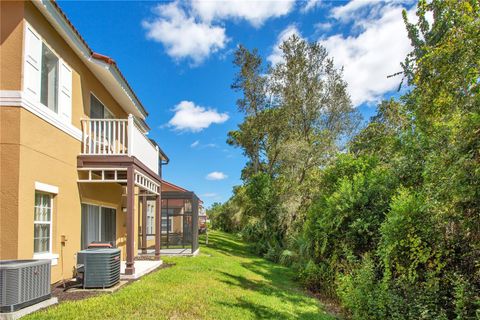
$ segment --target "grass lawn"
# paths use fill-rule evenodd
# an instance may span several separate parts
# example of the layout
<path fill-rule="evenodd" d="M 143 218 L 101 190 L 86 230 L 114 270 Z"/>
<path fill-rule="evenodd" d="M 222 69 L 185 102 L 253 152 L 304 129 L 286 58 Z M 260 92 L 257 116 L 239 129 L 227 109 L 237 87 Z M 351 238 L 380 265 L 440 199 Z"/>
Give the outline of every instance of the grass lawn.
<path fill-rule="evenodd" d="M 209 237 L 209 246 L 202 246 L 200 255 L 196 257 L 164 258 L 165 263 L 174 263 L 174 266 L 156 271 L 127 286 L 112 294 L 107 294 L 80 301 L 71 301 L 62 303 L 55 307 L 35 313 L 25 319 L 187 319 L 335 319 L 324 311 L 318 300 L 307 295 L 292 279 L 293 274 L 289 269 L 269 262 L 250 253 L 247 246 L 234 236 L 218 232 L 210 232 Z"/>

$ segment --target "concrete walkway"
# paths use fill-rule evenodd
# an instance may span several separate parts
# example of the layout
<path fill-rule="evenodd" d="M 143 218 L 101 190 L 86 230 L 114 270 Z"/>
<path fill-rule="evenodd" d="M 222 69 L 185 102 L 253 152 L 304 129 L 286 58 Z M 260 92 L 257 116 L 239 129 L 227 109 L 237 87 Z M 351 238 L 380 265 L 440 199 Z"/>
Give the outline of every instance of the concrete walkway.
<path fill-rule="evenodd" d="M 131 275 L 126 275 L 125 272 L 126 265 L 126 261 L 121 261 L 120 279 L 123 280 L 130 280 L 137 279 L 150 272 L 154 270 L 163 264 L 163 261 L 159 260 L 160 261 L 139 260 L 136 260 L 134 263 L 135 270 L 135 274 Z"/>
<path fill-rule="evenodd" d="M 192 253 L 192 252 L 191 248 L 163 248 L 165 249 L 161 249 L 160 254 L 162 256 L 194 256 L 198 254 L 199 253 L 199 249 L 197 249 L 197 251 Z M 140 256 L 145 255 L 153 255 L 155 250 L 151 249 L 147 249 L 147 253 L 145 254 L 139 254 Z"/>

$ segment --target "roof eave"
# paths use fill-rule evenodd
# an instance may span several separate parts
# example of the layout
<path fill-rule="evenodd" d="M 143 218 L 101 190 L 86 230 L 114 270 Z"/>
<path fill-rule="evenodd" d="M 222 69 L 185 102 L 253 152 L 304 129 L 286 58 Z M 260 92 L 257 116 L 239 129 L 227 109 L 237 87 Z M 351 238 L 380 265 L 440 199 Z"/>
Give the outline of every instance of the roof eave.
<path fill-rule="evenodd" d="M 107 56 L 95 52 L 91 49 L 75 27 L 73 25 L 59 6 L 55 1 L 42 0 L 40 1 L 32 1 L 33 3 L 54 27 L 59 31 L 61 30 L 60 34 L 64 37 L 67 42 L 81 58 L 83 58 L 86 63 L 94 61 L 106 64 L 111 75 L 118 83 L 118 85 L 122 88 L 134 107 L 144 119 L 148 116 L 148 113 L 121 72 L 114 60 Z"/>

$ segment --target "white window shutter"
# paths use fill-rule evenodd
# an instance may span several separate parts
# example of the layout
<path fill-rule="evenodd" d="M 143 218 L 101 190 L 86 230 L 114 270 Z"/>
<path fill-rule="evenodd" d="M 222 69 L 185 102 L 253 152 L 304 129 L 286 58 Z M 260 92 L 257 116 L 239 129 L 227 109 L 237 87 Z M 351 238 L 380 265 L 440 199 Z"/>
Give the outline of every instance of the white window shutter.
<path fill-rule="evenodd" d="M 32 97 L 33 97 L 35 101 L 40 101 L 41 73 L 42 42 L 39 36 L 28 26 L 25 28 L 24 69 L 24 91 Z"/>
<path fill-rule="evenodd" d="M 72 112 L 72 71 L 70 67 L 62 60 L 58 63 L 60 64 L 59 75 L 59 114 L 64 121 L 71 124 Z"/>

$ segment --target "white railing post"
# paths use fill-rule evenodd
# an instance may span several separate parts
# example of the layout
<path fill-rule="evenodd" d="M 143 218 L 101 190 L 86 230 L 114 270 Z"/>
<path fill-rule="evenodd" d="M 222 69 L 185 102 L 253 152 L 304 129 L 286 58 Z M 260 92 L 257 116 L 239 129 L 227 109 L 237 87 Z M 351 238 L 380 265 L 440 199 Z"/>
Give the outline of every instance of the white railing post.
<path fill-rule="evenodd" d="M 127 148 L 128 156 L 132 156 L 133 152 L 133 143 L 134 123 L 134 119 L 132 114 L 129 114 L 128 119 L 127 131 L 127 135 L 128 143 L 127 142 L 128 147 Z"/>
<path fill-rule="evenodd" d="M 156 152 L 157 156 L 156 155 L 157 164 L 157 168 L 158 172 L 156 173 L 160 173 L 160 162 L 159 164 L 160 155 L 159 148 L 157 144 L 155 147 L 156 148 Z"/>
<path fill-rule="evenodd" d="M 84 154 L 86 153 L 87 137 L 86 128 L 87 122 L 83 119 L 81 119 L 82 129 L 82 136 L 83 144 L 82 149 Z"/>
<path fill-rule="evenodd" d="M 161 150 L 156 144 L 149 140 L 141 126 L 137 125 L 133 115 L 129 114 L 127 119 L 81 119 L 83 136 L 82 139 L 83 145 L 80 153 L 87 155 L 128 155 L 130 158 L 134 156 L 145 164 L 149 168 L 157 174 L 160 169 L 160 162 Z"/>

